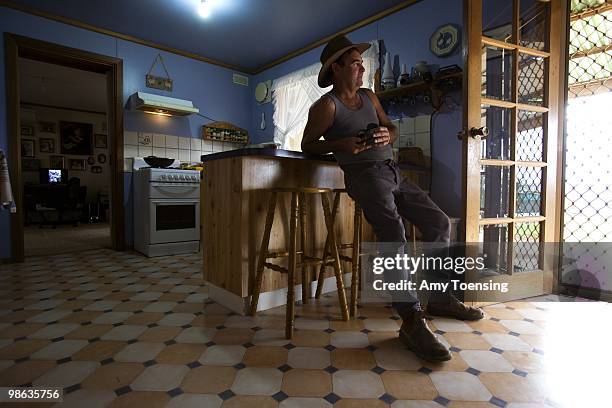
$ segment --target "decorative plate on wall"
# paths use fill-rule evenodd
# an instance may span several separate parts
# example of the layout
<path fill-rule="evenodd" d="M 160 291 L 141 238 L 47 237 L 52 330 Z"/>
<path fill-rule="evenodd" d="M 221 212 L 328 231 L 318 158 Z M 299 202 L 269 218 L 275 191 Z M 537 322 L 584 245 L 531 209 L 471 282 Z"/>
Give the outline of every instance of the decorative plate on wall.
<path fill-rule="evenodd" d="M 255 97 L 256 101 L 260 104 L 267 103 L 271 101 L 271 81 L 265 81 L 257 84 L 255 91 Z"/>
<path fill-rule="evenodd" d="M 439 57 L 444 57 L 451 54 L 459 44 L 459 29 L 455 26 L 451 24 L 447 24 L 437 29 L 430 38 L 430 51 Z"/>

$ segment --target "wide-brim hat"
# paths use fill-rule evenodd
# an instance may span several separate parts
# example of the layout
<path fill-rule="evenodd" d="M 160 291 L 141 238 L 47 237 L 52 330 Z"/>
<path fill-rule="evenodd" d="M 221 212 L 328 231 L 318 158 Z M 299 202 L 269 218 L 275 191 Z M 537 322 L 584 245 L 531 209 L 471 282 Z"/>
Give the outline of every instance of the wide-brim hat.
<path fill-rule="evenodd" d="M 320 59 L 322 66 L 318 75 L 318 83 L 319 87 L 324 88 L 332 85 L 331 79 L 329 74 L 329 70 L 332 64 L 338 60 L 344 53 L 352 48 L 354 48 L 358 50 L 360 54 L 367 50 L 371 45 L 367 43 L 360 43 L 354 44 L 347 38 L 343 35 L 339 35 L 330 40 L 323 50 Z"/>

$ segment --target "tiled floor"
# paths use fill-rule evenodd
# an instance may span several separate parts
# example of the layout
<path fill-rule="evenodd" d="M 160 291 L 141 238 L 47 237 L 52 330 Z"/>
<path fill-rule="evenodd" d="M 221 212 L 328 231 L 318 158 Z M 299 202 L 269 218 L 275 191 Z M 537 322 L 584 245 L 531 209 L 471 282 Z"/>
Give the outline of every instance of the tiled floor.
<path fill-rule="evenodd" d="M 110 225 L 107 223 L 97 223 L 89 224 L 79 223 L 76 228 L 71 224 L 62 224 L 58 225 L 54 228 L 46 224 L 42 229 L 37 225 L 32 225 L 24 227 L 24 250 L 26 258 L 34 256 L 40 256 L 53 255 L 63 253 L 78 252 L 111 247 L 111 238 Z"/>
<path fill-rule="evenodd" d="M 556 302 L 554 296 L 486 307 L 486 319 L 475 323 L 435 318 L 430 325 L 453 352 L 453 360 L 439 365 L 423 362 L 402 347 L 397 338 L 398 318 L 385 305 L 366 305 L 359 309 L 359 318 L 348 322 L 340 321 L 335 295 L 327 295 L 319 302 L 297 307 L 296 332 L 291 342 L 284 339 L 284 307 L 271 310 L 254 318 L 236 315 L 208 299 L 201 277 L 199 255 L 167 257 L 147 259 L 133 253 L 100 250 L 31 259 L 22 265 L 0 265 L 0 386 L 45 385 L 65 388 L 63 406 L 111 407 L 303 407 L 488 407 L 610 407 L 609 368 L 612 364 L 608 347 L 612 339 L 609 304 L 591 302 Z"/>

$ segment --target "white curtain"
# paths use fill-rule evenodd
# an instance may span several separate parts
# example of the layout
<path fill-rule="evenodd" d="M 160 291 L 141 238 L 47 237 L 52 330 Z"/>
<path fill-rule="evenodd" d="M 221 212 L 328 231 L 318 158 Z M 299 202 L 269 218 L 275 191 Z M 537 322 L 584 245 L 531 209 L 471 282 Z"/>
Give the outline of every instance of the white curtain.
<path fill-rule="evenodd" d="M 310 106 L 324 94 L 332 88 L 318 88 L 317 81 L 318 73 L 321 67 L 321 63 L 317 63 L 286 75 L 273 81 L 272 90 L 272 101 L 274 105 L 273 121 L 274 125 L 274 142 L 279 143 L 282 149 L 301 151 L 301 142 Z M 379 66 L 379 46 L 378 41 L 371 41 L 371 47 L 362 54 L 365 70 L 363 87 L 374 89 L 374 75 Z"/>

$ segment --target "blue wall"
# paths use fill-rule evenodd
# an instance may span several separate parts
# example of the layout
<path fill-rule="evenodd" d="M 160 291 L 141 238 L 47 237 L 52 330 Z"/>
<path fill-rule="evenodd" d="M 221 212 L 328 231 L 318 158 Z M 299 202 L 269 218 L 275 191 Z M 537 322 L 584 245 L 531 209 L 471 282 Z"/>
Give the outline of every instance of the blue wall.
<path fill-rule="evenodd" d="M 174 82 L 174 92 L 151 91 L 160 94 L 193 101 L 203 114 L 218 120 L 228 121 L 249 130 L 254 143 L 273 139 L 272 104 L 258 105 L 254 102 L 253 88 L 260 81 L 274 79 L 318 61 L 322 46 L 250 78 L 250 88 L 232 84 L 233 71 L 169 53 L 161 52 Z M 395 71 L 405 62 L 409 67 L 421 59 L 442 66 L 454 64 L 462 65 L 460 49 L 447 58 L 436 58 L 429 50 L 429 37 L 438 26 L 451 23 L 461 27 L 463 10 L 461 0 L 424 0 L 412 6 L 349 34 L 349 38 L 357 43 L 378 39 L 384 41 L 384 46 L 394 57 Z M 124 103 L 133 92 L 146 89 L 142 81 L 159 50 L 118 39 L 5 8 L 0 6 L 0 25 L 3 33 L 8 32 L 110 56 L 121 58 L 124 64 Z M 433 180 L 432 197 L 450 216 L 459 216 L 461 208 L 461 143 L 455 136 L 462 126 L 461 105 L 437 114 L 433 122 Z M 126 111 L 124 118 L 124 130 L 149 132 L 199 137 L 200 126 L 209 121 L 198 116 L 160 120 L 148 115 Z M 7 211 L 0 211 L 0 259 L 10 256 L 10 220 Z M 132 200 L 131 173 L 125 173 L 126 242 L 132 243 Z M 0 64 L 0 124 L 6 124 L 6 98 L 4 64 Z M 6 126 L 0 126 L 0 148 L 7 151 L 8 139 Z M 262 111 L 266 113 L 267 129 L 263 131 L 258 130 Z M 0 61 L 4 61 L 4 42 L 0 46 Z M 457 94 L 452 96 L 460 105 L 461 95 Z M 412 115 L 419 113 L 412 111 L 405 114 Z"/>
<path fill-rule="evenodd" d="M 7 32 L 123 59 L 124 104 L 130 95 L 137 91 L 145 90 L 144 78 L 159 50 L 41 18 L 0 6 L 0 25 L 2 33 Z M 247 129 L 251 129 L 252 88 L 232 84 L 232 75 L 234 71 L 169 53 L 161 52 L 174 83 L 173 93 L 154 90 L 147 91 L 177 98 L 192 100 L 202 114 L 216 119 L 230 122 Z M 210 122 L 204 118 L 193 115 L 187 118 L 167 118 L 162 122 L 151 115 L 126 111 L 124 121 L 125 130 L 144 131 L 189 136 L 199 138 L 200 125 Z M 7 151 L 8 145 L 6 104 L 4 39 L 0 43 L 0 125 L 0 149 Z M 0 211 L 0 258 L 10 257 L 10 216 L 7 211 Z M 132 242 L 131 213 L 131 173 L 125 173 L 126 240 Z"/>
<path fill-rule="evenodd" d="M 394 69 L 397 78 L 402 63 L 407 65 L 409 70 L 417 61 L 425 60 L 430 64 L 445 66 L 455 64 L 462 67 L 461 45 L 451 55 L 444 58 L 439 58 L 429 51 L 429 38 L 438 27 L 450 23 L 461 28 L 463 16 L 463 2 L 455 0 L 424 0 L 376 22 L 348 34 L 349 39 L 355 42 L 366 42 L 378 39 L 383 41 L 385 49 L 393 55 Z M 432 198 L 449 216 L 459 216 L 461 212 L 461 157 L 462 145 L 455 135 L 462 129 L 462 96 L 459 91 L 450 95 L 455 103 L 448 106 L 435 116 L 432 124 L 433 138 L 432 146 L 433 164 Z M 318 63 L 323 46 L 306 53 L 254 76 L 252 80 L 253 85 L 266 80 L 272 80 L 317 62 Z M 254 142 L 272 141 L 273 137 L 273 128 L 272 123 L 273 107 L 271 103 L 260 105 L 253 102 L 253 113 L 251 134 Z M 432 112 L 425 105 L 404 112 L 404 116 L 415 116 Z M 258 130 L 262 112 L 265 113 L 267 126 L 264 131 Z"/>

